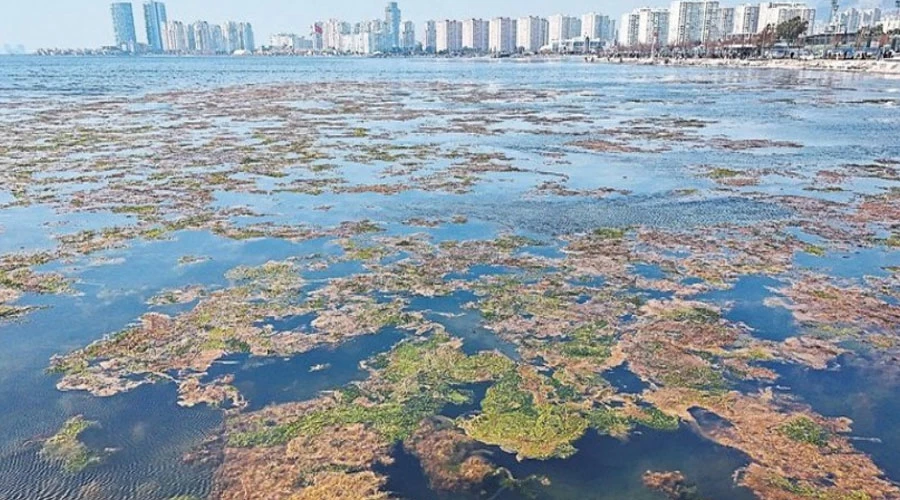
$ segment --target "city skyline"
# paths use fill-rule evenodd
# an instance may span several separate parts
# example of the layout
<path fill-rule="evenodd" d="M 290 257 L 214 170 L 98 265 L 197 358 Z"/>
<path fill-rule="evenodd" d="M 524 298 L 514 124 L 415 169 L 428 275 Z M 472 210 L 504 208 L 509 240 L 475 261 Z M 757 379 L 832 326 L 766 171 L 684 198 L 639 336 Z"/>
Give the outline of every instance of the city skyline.
<path fill-rule="evenodd" d="M 29 50 L 47 47 L 86 48 L 112 45 L 115 40 L 114 30 L 110 23 L 110 2 L 47 0 L 38 6 L 18 4 L 8 7 L 0 22 L 0 47 L 23 45 Z M 199 19 L 245 19 L 252 23 L 259 39 L 263 40 L 276 33 L 305 33 L 313 22 L 332 18 L 351 19 L 369 19 L 384 18 L 386 1 L 337 0 L 321 5 L 301 5 L 285 0 L 265 0 L 249 3 L 232 0 L 172 0 L 167 3 L 168 17 L 190 23 Z M 563 9 L 544 1 L 524 0 L 515 2 L 462 0 L 451 5 L 441 5 L 412 0 L 400 3 L 404 21 L 415 21 L 418 30 L 417 39 L 424 35 L 425 20 L 481 18 L 487 20 L 497 17 L 515 18 L 533 16 L 549 17 L 555 13 L 576 16 L 589 12 L 601 12 L 617 20 L 623 15 L 641 7 L 666 8 L 670 2 L 658 1 L 628 0 L 616 3 L 614 7 L 597 1 L 573 0 Z M 133 5 L 138 43 L 147 43 L 142 0 L 136 0 Z M 841 2 L 841 9 L 879 7 L 889 12 L 895 9 L 893 0 L 877 2 Z M 818 1 L 807 2 L 822 13 L 830 11 L 829 3 Z M 40 29 L 47 24 L 62 27 L 52 30 Z"/>

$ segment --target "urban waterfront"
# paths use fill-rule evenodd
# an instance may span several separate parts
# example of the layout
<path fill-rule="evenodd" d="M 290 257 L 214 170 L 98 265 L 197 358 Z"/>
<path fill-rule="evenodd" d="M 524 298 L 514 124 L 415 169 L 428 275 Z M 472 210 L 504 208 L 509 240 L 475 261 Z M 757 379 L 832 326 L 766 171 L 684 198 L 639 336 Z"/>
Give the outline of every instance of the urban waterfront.
<path fill-rule="evenodd" d="M 897 498 L 900 494 L 900 402 L 900 226 L 900 79 L 828 72 L 586 64 L 570 61 L 320 58 L 23 57 L 0 57 L 0 339 L 0 498 L 266 499 L 291 498 Z"/>
<path fill-rule="evenodd" d="M 135 22 L 133 2 L 113 2 L 110 7 L 114 44 L 95 49 L 43 48 L 35 52 L 42 55 L 247 55 L 364 56 L 516 57 L 578 54 L 588 57 L 653 57 L 688 59 L 892 59 L 900 47 L 900 0 L 896 0 L 896 12 L 875 4 L 868 8 L 842 6 L 840 0 L 833 0 L 829 15 L 817 17 L 816 7 L 803 2 L 767 2 L 729 6 L 714 0 L 675 0 L 667 7 L 642 7 L 623 14 L 617 25 L 614 13 L 589 12 L 579 16 L 563 15 L 454 19 L 430 19 L 419 25 L 404 16 L 398 2 L 387 2 L 383 17 L 355 22 L 336 17 L 311 23 L 308 33 L 284 32 L 270 34 L 267 43 L 257 45 L 252 23 L 229 21 L 220 24 L 203 20 L 188 23 L 170 18 L 164 2 L 150 0 L 143 2 L 143 30 Z"/>

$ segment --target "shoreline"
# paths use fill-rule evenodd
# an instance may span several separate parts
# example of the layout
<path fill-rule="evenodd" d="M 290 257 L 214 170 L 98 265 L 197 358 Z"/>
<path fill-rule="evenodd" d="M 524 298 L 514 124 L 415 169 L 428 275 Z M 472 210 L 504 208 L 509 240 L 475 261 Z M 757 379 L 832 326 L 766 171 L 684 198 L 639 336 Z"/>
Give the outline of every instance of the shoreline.
<path fill-rule="evenodd" d="M 663 58 L 652 59 L 648 58 L 623 58 L 621 64 L 617 58 L 608 61 L 604 58 L 597 58 L 598 63 L 614 65 L 615 64 L 675 66 L 686 67 L 709 67 L 765 69 L 830 71 L 870 74 L 884 76 L 900 76 L 900 59 L 886 60 L 838 60 L 816 59 L 808 60 L 792 59 L 757 59 L 753 60 L 743 59 L 669 59 L 667 64 Z"/>
<path fill-rule="evenodd" d="M 691 67 L 767 69 L 824 71 L 867 74 L 883 76 L 900 76 L 900 58 L 879 60 L 781 59 L 721 59 L 703 58 L 681 59 L 656 57 L 658 58 L 643 57 L 639 58 L 629 57 L 623 58 L 613 57 L 608 60 L 603 56 L 596 56 L 595 62 L 586 64 Z M 311 56 L 291 55 L 247 55 L 243 56 L 223 55 L 145 55 L 133 56 L 90 54 L 36 54 L 16 55 L 2 54 L 0 58 L 34 57 L 38 58 L 55 57 L 142 58 L 176 59 L 181 58 L 291 58 L 295 57 L 306 58 L 343 59 L 349 58 L 362 59 L 400 59 L 450 61 L 503 62 L 512 63 L 584 62 L 584 55 L 565 54 L 528 56 L 522 57 L 497 59 L 484 56 L 452 57 L 420 56 L 405 56 L 380 58 L 348 55 L 344 56 L 324 55 Z"/>

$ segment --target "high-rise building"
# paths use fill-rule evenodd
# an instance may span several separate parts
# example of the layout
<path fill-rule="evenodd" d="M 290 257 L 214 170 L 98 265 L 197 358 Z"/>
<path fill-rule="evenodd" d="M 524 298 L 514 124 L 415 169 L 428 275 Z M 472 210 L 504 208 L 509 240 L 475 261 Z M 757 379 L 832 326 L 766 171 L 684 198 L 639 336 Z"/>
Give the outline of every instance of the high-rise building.
<path fill-rule="evenodd" d="M 856 33 L 863 28 L 873 27 L 877 25 L 881 22 L 881 9 L 878 8 L 861 10 L 856 8 L 849 8 L 838 16 L 838 22 L 837 31 L 843 33 Z"/>
<path fill-rule="evenodd" d="M 343 22 L 336 19 L 331 19 L 324 23 L 323 32 L 323 50 L 327 50 L 340 51 L 341 47 L 341 36 L 351 34 L 352 29 L 349 23 Z"/>
<path fill-rule="evenodd" d="M 807 34 L 811 31 L 815 22 L 815 9 L 811 8 L 806 3 L 786 3 L 766 2 L 759 5 L 759 19 L 756 32 L 760 33 L 768 26 L 775 28 L 780 24 L 795 18 L 799 18 L 804 21 L 808 22 Z"/>
<path fill-rule="evenodd" d="M 704 1 L 702 8 L 702 16 L 703 22 L 701 28 L 700 41 L 704 43 L 718 41 L 721 37 L 718 31 L 720 5 L 718 1 Z"/>
<path fill-rule="evenodd" d="M 401 40 L 401 49 L 405 51 L 412 51 L 416 49 L 416 45 L 415 24 L 411 21 L 406 21 L 402 23 Z"/>
<path fill-rule="evenodd" d="M 669 29 L 667 37 L 669 45 L 687 45 L 711 41 L 718 39 L 717 27 L 719 5 L 718 1 L 687 1 L 677 0 L 671 3 L 669 11 Z"/>
<path fill-rule="evenodd" d="M 718 12 L 717 23 L 716 30 L 720 39 L 724 39 L 734 33 L 735 8 L 731 7 L 721 7 Z"/>
<path fill-rule="evenodd" d="M 619 35 L 619 44 L 630 48 L 639 44 L 638 38 L 640 25 L 640 13 L 637 9 L 630 13 L 624 14 L 621 20 Z"/>
<path fill-rule="evenodd" d="M 670 11 L 667 9 L 659 9 L 643 8 L 638 10 L 638 24 L 637 43 L 643 45 L 650 45 L 655 47 L 665 45 L 666 38 L 670 28 Z"/>
<path fill-rule="evenodd" d="M 233 21 L 226 21 L 222 26 L 223 35 L 225 39 L 225 52 L 229 54 L 233 53 L 241 48 L 240 31 L 238 23 Z"/>
<path fill-rule="evenodd" d="M 143 6 L 148 44 L 151 51 L 159 53 L 164 51 L 163 33 L 163 29 L 167 22 L 166 10 L 164 2 L 155 1 L 150 1 L 144 2 Z"/>
<path fill-rule="evenodd" d="M 449 20 L 437 21 L 435 26 L 436 38 L 435 51 L 438 53 L 450 53 L 459 52 L 462 48 L 462 23 L 458 21 Z"/>
<path fill-rule="evenodd" d="M 490 45 L 490 23 L 481 19 L 467 19 L 462 22 L 462 48 L 472 50 L 478 52 L 488 52 Z"/>
<path fill-rule="evenodd" d="M 433 54 L 437 52 L 437 34 L 436 21 L 430 20 L 426 22 L 425 31 L 425 41 L 424 48 L 426 53 Z"/>
<path fill-rule="evenodd" d="M 401 12 L 398 6 L 397 2 L 389 2 L 385 9 L 385 22 L 387 25 L 387 33 L 389 42 L 386 48 L 393 49 L 397 49 L 401 48 Z"/>
<path fill-rule="evenodd" d="M 489 50 L 494 53 L 501 54 L 510 54 L 516 51 L 516 38 L 517 34 L 516 21 L 509 18 L 495 18 L 490 21 L 489 34 Z"/>
<path fill-rule="evenodd" d="M 255 40 L 252 26 L 249 22 L 238 24 L 241 43 L 241 50 L 252 54 L 255 50 Z"/>
<path fill-rule="evenodd" d="M 573 39 L 581 36 L 582 26 L 581 19 L 560 14 L 548 17 L 548 43 L 553 46 L 559 46 L 563 41 Z"/>
<path fill-rule="evenodd" d="M 530 16 L 517 19 L 517 32 L 516 43 L 517 47 L 527 53 L 536 53 L 540 51 L 543 46 L 547 45 L 549 28 L 547 20 L 539 17 Z"/>
<path fill-rule="evenodd" d="M 310 31 L 311 35 L 312 46 L 312 50 L 317 51 L 323 50 L 324 23 L 320 22 L 315 22 L 311 27 Z"/>
<path fill-rule="evenodd" d="M 210 54 L 214 53 L 212 36 L 209 24 L 204 21 L 196 21 L 191 26 L 192 31 L 195 44 L 194 51 L 200 54 Z"/>
<path fill-rule="evenodd" d="M 211 24 L 209 27 L 211 35 L 211 39 L 212 51 L 217 54 L 228 53 L 225 41 L 224 32 L 221 25 Z"/>
<path fill-rule="evenodd" d="M 733 34 L 740 35 L 750 35 L 758 32 L 759 14 L 759 6 L 751 4 L 743 4 L 735 7 Z"/>
<path fill-rule="evenodd" d="M 582 16 L 581 23 L 581 37 L 592 40 L 609 41 L 614 38 L 614 30 L 612 21 L 608 16 L 595 13 L 589 13 Z"/>
<path fill-rule="evenodd" d="M 166 23 L 165 30 L 165 51 L 172 53 L 183 53 L 192 50 L 189 43 L 189 38 L 184 24 L 179 21 L 170 21 Z"/>
<path fill-rule="evenodd" d="M 131 52 L 136 50 L 137 42 L 134 19 L 132 5 L 130 2 L 116 2 L 111 5 L 111 13 L 114 31 L 115 45 L 124 50 Z"/>

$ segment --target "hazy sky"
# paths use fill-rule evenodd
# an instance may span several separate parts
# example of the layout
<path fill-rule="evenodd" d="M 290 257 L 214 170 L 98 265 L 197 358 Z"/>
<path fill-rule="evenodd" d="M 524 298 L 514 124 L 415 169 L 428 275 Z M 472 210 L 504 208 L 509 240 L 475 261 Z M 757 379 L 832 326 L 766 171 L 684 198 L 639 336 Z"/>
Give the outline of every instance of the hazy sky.
<path fill-rule="evenodd" d="M 109 9 L 110 2 L 102 0 L 0 0 L 3 6 L 0 10 L 0 50 L 4 44 L 23 44 L 30 50 L 43 47 L 95 47 L 112 44 L 113 37 Z M 250 21 L 254 26 L 258 43 L 264 43 L 270 34 L 284 31 L 307 35 L 309 25 L 316 20 L 334 17 L 354 21 L 383 17 L 385 1 L 379 0 L 168 0 L 166 4 L 169 18 L 185 21 L 205 20 L 215 22 L 227 20 Z M 558 0 L 401 0 L 399 4 L 404 18 L 415 21 L 420 32 L 423 20 L 449 18 L 539 15 L 551 15 L 560 10 Z M 564 13 L 574 15 L 592 11 L 607 13 L 618 19 L 623 12 L 642 6 L 667 6 L 670 0 L 566 0 Z M 133 2 L 139 41 L 145 37 L 141 0 Z M 859 3 L 893 5 L 893 0 L 842 0 L 842 5 Z M 741 3 L 747 0 L 725 1 L 725 5 Z M 825 4 L 820 0 L 808 0 L 812 5 Z M 819 18 L 827 13 L 820 9 Z"/>

